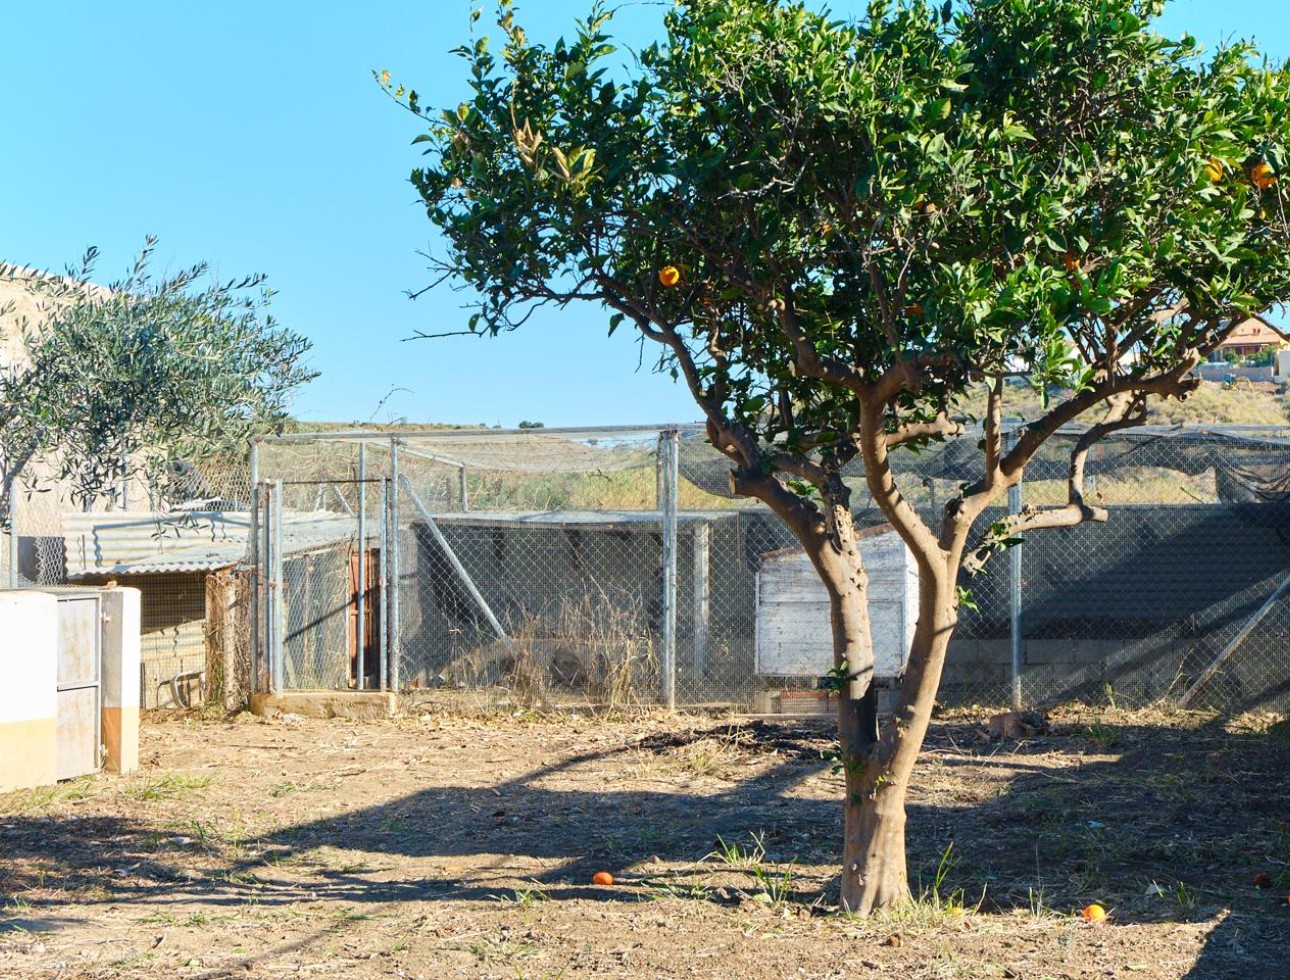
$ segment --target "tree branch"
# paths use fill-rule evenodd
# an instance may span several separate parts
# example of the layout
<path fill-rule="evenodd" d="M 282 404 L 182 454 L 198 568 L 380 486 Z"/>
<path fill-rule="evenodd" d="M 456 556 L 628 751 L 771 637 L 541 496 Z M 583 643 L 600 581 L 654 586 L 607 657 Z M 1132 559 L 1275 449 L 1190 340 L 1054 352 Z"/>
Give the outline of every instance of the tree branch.
<path fill-rule="evenodd" d="M 900 492 L 890 466 L 886 434 L 883 429 L 886 403 L 867 398 L 861 398 L 861 429 L 859 439 L 860 452 L 863 459 L 866 479 L 872 497 L 883 514 L 906 542 L 920 562 L 920 570 L 927 576 L 943 574 L 944 568 L 932 565 L 932 557 L 941 553 L 938 541 L 910 503 Z"/>
<path fill-rule="evenodd" d="M 785 299 L 771 299 L 767 305 L 776 314 L 782 331 L 792 344 L 794 351 L 794 365 L 796 373 L 845 387 L 858 392 L 864 383 L 862 375 L 852 366 L 835 358 L 825 358 L 820 355 L 802 328 L 797 317 L 790 286 L 785 292 Z"/>
<path fill-rule="evenodd" d="M 961 566 L 970 575 L 978 574 L 992 555 L 1010 546 L 1010 540 L 1021 534 L 1036 530 L 1074 526 L 1088 521 L 1105 522 L 1109 516 L 1105 508 L 1089 505 L 1085 498 L 1085 472 L 1088 454 L 1093 445 L 1111 433 L 1144 424 L 1146 420 L 1147 394 L 1142 392 L 1126 392 L 1109 399 L 1108 411 L 1104 419 L 1081 434 L 1071 452 L 1068 474 L 1068 503 L 1059 507 L 1029 507 L 994 524 L 983 534 Z"/>
<path fill-rule="evenodd" d="M 935 419 L 923 422 L 907 423 L 892 431 L 886 433 L 886 443 L 888 450 L 913 441 L 932 438 L 946 438 L 961 435 L 964 427 L 944 413 L 940 413 Z"/>

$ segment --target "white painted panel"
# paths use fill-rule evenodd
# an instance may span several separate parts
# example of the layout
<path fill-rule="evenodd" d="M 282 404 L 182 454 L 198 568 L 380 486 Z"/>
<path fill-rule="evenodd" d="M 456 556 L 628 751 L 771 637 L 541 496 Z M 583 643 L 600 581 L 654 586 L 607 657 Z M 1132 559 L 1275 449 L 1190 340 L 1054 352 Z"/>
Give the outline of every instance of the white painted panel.
<path fill-rule="evenodd" d="M 833 666 L 831 627 L 827 594 L 807 556 L 801 551 L 784 551 L 765 555 L 756 583 L 756 673 L 769 676 L 824 676 Z M 918 571 L 906 546 L 895 533 L 887 533 L 861 539 L 861 551 L 869 581 L 869 607 L 877 676 L 888 678 L 902 675 L 917 614 Z"/>
<path fill-rule="evenodd" d="M 57 710 L 57 672 L 58 620 L 57 600 L 53 595 L 28 591 L 0 591 L 0 669 L 0 724 L 55 718 Z"/>
<path fill-rule="evenodd" d="M 60 781 L 96 772 L 99 768 L 100 715 L 99 710 L 99 694 L 97 686 L 58 691 L 56 731 L 57 735 L 57 761 L 56 776 Z"/>

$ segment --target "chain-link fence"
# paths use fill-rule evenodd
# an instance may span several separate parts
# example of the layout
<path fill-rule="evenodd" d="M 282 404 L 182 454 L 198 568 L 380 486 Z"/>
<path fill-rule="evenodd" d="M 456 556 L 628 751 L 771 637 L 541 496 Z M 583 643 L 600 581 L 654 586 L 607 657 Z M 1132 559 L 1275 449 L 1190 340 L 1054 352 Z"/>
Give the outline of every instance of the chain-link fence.
<path fill-rule="evenodd" d="M 827 647 L 827 621 L 789 531 L 765 509 L 730 495 L 727 464 L 696 427 L 525 431 L 449 430 L 337 433 L 266 440 L 259 444 L 252 475 L 242 467 L 178 466 L 161 482 L 136 482 L 87 506 L 63 493 L 56 479 L 35 477 L 10 494 L 15 533 L 0 542 L 2 581 L 22 586 L 118 582 L 143 592 L 145 706 L 157 707 L 228 695 L 230 705 L 250 689 L 413 688 L 465 704 L 732 705 L 755 710 L 825 710 L 814 680 L 828 665 L 805 656 L 789 671 L 767 663 L 777 656 Z M 1280 429 L 1188 428 L 1129 430 L 1097 445 L 1088 464 L 1088 494 L 1111 513 L 1109 522 L 1036 533 L 962 584 L 973 594 L 951 648 L 941 697 L 944 703 L 1040 703 L 1072 698 L 1285 710 L 1290 700 L 1290 435 Z M 930 452 L 900 458 L 901 485 L 930 520 L 980 469 L 976 437 L 969 435 Z M 1020 491 L 982 519 L 983 525 L 1025 506 L 1061 502 L 1074 433 L 1062 433 L 1030 464 Z M 857 471 L 848 475 L 859 524 L 881 524 Z"/>
<path fill-rule="evenodd" d="M 773 569 L 794 560 L 795 541 L 768 511 L 729 494 L 727 464 L 694 426 L 670 430 L 440 430 L 298 436 L 261 442 L 256 463 L 261 515 L 257 537 L 264 684 L 279 688 L 415 688 L 467 704 L 731 705 L 758 710 L 824 710 L 824 694 L 811 690 L 827 663 L 785 672 L 766 667 L 775 643 L 827 647 L 828 621 L 811 586 Z M 1078 697 L 1137 703 L 1164 700 L 1216 707 L 1285 707 L 1290 669 L 1290 539 L 1290 441 L 1279 430 L 1137 429 L 1099 444 L 1089 462 L 1089 494 L 1110 511 L 1110 522 L 1037 533 L 963 584 L 973 593 L 949 655 L 941 700 L 947 703 L 1040 703 Z M 931 518 L 980 467 L 975 437 L 967 436 L 930 453 L 903 456 L 900 476 L 912 500 Z M 1025 484 L 982 524 L 1022 507 L 1063 501 L 1073 432 L 1054 438 L 1028 469 Z M 879 525 L 880 518 L 856 473 L 850 474 L 858 522 Z M 786 601 L 803 603 L 785 619 Z"/>

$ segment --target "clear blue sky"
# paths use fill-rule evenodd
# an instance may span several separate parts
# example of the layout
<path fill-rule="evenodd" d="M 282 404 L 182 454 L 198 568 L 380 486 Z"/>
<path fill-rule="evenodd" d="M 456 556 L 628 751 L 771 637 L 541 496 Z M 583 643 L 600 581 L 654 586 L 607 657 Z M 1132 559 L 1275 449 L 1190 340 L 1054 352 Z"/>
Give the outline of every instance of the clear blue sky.
<path fill-rule="evenodd" d="M 420 251 L 432 246 L 432 231 L 406 178 L 420 158 L 411 143 L 418 122 L 381 96 L 369 72 L 387 67 L 430 105 L 454 105 L 464 93 L 462 63 L 447 52 L 465 38 L 470 4 L 462 0 L 278 3 L 231 0 L 215 5 L 136 0 L 115 4 L 70 0 L 64 3 L 5 3 L 0 71 L 0 259 L 59 270 L 93 244 L 103 250 L 97 278 L 117 278 L 149 232 L 161 237 L 158 266 L 181 266 L 206 258 L 227 276 L 261 270 L 278 291 L 273 310 L 280 321 L 312 338 L 319 377 L 297 400 L 297 414 L 305 421 L 418 421 L 514 425 L 524 419 L 558 426 L 690 420 L 697 414 L 683 389 L 638 364 L 638 349 L 626 330 L 606 341 L 604 315 L 594 310 L 549 311 L 504 338 L 404 341 L 415 331 L 461 328 L 463 297 L 445 287 L 414 302 L 403 293 L 428 281 Z M 1273 0 L 1174 0 L 1161 26 L 1170 37 L 1189 30 L 1210 47 L 1223 38 L 1254 36 L 1275 58 L 1290 56 L 1290 10 Z M 519 0 L 531 36 L 548 39 L 568 29 L 590 0 Z M 626 8 L 618 22 L 628 44 L 639 46 L 650 38 L 665 6 L 646 2 Z M 840 0 L 831 6 L 840 14 L 863 5 Z"/>

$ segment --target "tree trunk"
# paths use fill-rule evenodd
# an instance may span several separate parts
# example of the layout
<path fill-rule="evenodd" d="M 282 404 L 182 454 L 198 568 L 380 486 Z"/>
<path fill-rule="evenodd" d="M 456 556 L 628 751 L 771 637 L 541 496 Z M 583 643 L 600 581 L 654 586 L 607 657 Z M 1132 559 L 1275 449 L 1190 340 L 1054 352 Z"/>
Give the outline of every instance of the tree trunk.
<path fill-rule="evenodd" d="M 844 843 L 840 901 L 844 910 L 863 916 L 910 900 L 905 843 L 906 803 L 909 781 L 929 725 L 950 636 L 956 621 L 954 580 L 939 568 L 920 576 L 919 618 L 911 646 L 909 662 L 894 716 L 888 719 L 879 738 L 871 718 L 876 720 L 877 693 L 870 682 L 859 703 L 844 696 L 840 708 L 840 729 L 846 785 Z M 857 617 L 856 602 L 867 604 L 867 595 L 855 596 L 842 596 L 834 606 L 835 658 L 842 659 L 851 648 L 838 643 L 849 640 L 854 630 L 839 630 L 837 624 L 861 620 L 868 634 L 867 608 Z M 872 642 L 867 643 L 871 665 Z"/>
<path fill-rule="evenodd" d="M 955 584 L 962 550 L 941 551 L 933 537 L 925 541 L 901 531 L 916 557 L 920 573 L 918 621 L 895 713 L 879 731 L 866 576 L 844 485 L 839 484 L 825 506 L 823 526 L 785 519 L 794 528 L 829 594 L 835 671 L 838 690 L 839 764 L 845 776 L 845 825 L 840 899 L 843 909 L 861 915 L 910 900 L 905 848 L 905 804 L 910 778 L 928 728 L 949 640 L 957 620 Z"/>
<path fill-rule="evenodd" d="M 852 780 L 848 779 L 848 796 L 845 806 L 845 822 L 841 898 L 841 908 L 856 915 L 867 916 L 876 909 L 897 906 L 910 900 L 905 841 L 905 784 L 885 781 L 874 787 L 867 785 L 859 792 L 851 786 Z"/>
<path fill-rule="evenodd" d="M 845 776 L 845 827 L 842 868 L 842 907 L 865 915 L 876 905 L 892 904 L 909 897 L 905 867 L 903 795 L 894 798 L 881 783 L 875 787 L 871 774 L 878 738 L 877 692 L 874 686 L 874 659 L 868 607 L 867 580 L 850 511 L 837 506 L 831 515 L 832 540 L 818 540 L 807 550 L 829 594 L 835 671 L 838 692 L 839 764 Z"/>

